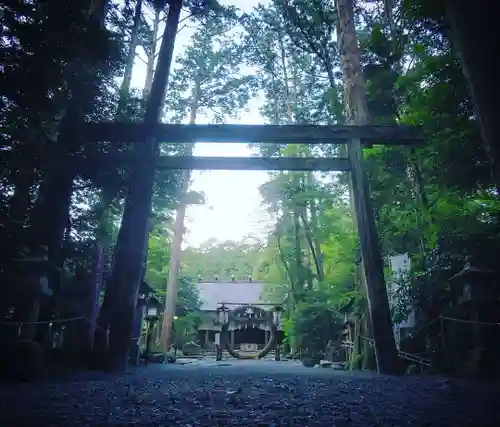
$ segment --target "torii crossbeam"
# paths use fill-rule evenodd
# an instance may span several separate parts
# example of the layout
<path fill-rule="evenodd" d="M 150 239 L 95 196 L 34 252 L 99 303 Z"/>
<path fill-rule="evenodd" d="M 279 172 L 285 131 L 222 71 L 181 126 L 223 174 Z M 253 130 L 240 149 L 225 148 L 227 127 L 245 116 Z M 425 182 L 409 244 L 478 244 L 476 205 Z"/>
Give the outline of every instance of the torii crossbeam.
<path fill-rule="evenodd" d="M 240 125 L 228 124 L 218 125 L 158 124 L 154 130 L 142 123 L 103 122 L 105 123 L 86 123 L 82 129 L 82 136 L 85 141 L 94 142 L 108 141 L 113 142 L 139 142 L 144 141 L 146 137 L 155 137 L 159 142 L 178 143 L 203 142 L 271 143 L 288 144 L 344 144 L 353 139 L 359 139 L 365 145 L 381 144 L 386 145 L 413 145 L 422 140 L 419 129 L 415 127 L 400 125 L 348 126 L 344 125 Z"/>
<path fill-rule="evenodd" d="M 406 146 L 419 144 L 422 140 L 419 134 L 419 128 L 397 125 L 359 126 L 293 125 L 203 125 L 159 124 L 156 129 L 151 129 L 140 123 L 128 123 L 110 122 L 108 123 L 86 123 L 82 129 L 82 139 L 91 142 L 130 142 L 139 144 L 148 137 L 154 137 L 158 142 L 179 143 L 208 142 L 263 143 L 286 144 L 349 144 L 354 140 L 358 139 L 365 148 L 373 145 Z M 233 170 L 268 170 L 311 171 L 351 171 L 351 164 L 347 158 L 337 157 L 330 158 L 316 157 L 207 157 L 185 156 L 158 156 L 155 167 L 159 169 Z"/>

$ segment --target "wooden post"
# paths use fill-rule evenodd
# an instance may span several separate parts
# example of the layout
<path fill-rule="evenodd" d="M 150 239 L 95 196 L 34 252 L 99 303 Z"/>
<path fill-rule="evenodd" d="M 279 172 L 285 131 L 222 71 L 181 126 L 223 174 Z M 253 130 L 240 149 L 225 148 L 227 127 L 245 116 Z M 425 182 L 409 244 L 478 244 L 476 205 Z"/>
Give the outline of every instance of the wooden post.
<path fill-rule="evenodd" d="M 377 366 L 377 372 L 387 374 L 393 374 L 399 371 L 399 360 L 396 349 L 392 328 L 392 323 L 383 268 L 383 264 L 367 177 L 363 167 L 363 153 L 360 139 L 353 138 L 347 148 L 347 152 L 351 165 L 352 188 L 364 270 L 366 279 L 368 303 L 371 320 Z M 353 0 L 337 0 L 338 23 L 337 28 L 341 64 L 344 81 L 344 97 L 346 120 L 350 125 L 366 125 L 369 121 L 369 116 L 366 99 L 366 92 L 362 76 L 359 49 L 354 24 Z"/>
<path fill-rule="evenodd" d="M 126 369 L 132 334 L 133 321 L 140 282 L 142 278 L 144 257 L 147 246 L 155 172 L 153 167 L 157 154 L 157 141 L 154 135 L 154 129 L 158 124 L 164 103 L 165 95 L 182 5 L 182 0 L 171 1 L 164 34 L 160 49 L 158 63 L 145 113 L 144 121 L 150 129 L 143 137 L 143 142 L 135 148 L 135 157 L 136 163 L 130 177 L 124 212 L 116 246 L 113 269 L 109 282 L 112 298 L 112 305 L 109 322 L 110 327 L 109 344 L 108 370 L 122 372 Z"/>

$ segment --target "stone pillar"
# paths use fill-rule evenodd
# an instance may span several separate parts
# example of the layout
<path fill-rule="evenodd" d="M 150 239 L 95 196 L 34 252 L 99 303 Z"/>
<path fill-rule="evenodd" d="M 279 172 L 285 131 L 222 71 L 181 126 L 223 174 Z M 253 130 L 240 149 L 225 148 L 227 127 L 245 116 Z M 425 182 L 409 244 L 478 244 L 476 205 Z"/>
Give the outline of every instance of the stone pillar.
<path fill-rule="evenodd" d="M 209 331 L 207 328 L 204 332 L 204 340 L 203 347 L 205 348 L 209 347 Z"/>
<path fill-rule="evenodd" d="M 234 329 L 230 331 L 230 343 L 233 348 L 235 344 L 235 331 Z"/>

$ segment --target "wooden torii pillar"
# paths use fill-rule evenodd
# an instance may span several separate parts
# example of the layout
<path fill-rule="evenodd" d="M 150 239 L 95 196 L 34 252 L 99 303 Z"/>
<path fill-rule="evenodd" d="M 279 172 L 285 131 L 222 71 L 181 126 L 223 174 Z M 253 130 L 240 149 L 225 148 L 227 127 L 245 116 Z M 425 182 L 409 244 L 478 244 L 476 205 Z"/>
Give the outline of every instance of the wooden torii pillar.
<path fill-rule="evenodd" d="M 350 171 L 353 179 L 353 194 L 356 201 L 356 214 L 362 255 L 365 264 L 370 315 L 371 319 L 378 367 L 379 372 L 389 374 L 396 372 L 398 359 L 394 340 L 381 254 L 373 211 L 363 163 L 362 149 L 349 150 L 358 154 L 345 158 L 341 157 L 331 158 L 255 157 L 238 157 L 234 158 L 181 156 L 158 156 L 154 167 L 166 169 L 232 170 L 344 171 Z M 142 123 L 90 123 L 85 125 L 83 138 L 91 143 L 104 141 L 142 143 L 145 133 L 156 140 L 174 143 L 211 142 L 301 144 L 345 144 L 360 147 L 383 144 L 392 146 L 413 145 L 422 142 L 418 128 L 392 125 L 373 126 L 365 125 L 361 126 L 283 125 L 201 125 L 159 124 L 154 132 Z M 125 154 L 122 161 L 132 164 L 134 159 Z"/>

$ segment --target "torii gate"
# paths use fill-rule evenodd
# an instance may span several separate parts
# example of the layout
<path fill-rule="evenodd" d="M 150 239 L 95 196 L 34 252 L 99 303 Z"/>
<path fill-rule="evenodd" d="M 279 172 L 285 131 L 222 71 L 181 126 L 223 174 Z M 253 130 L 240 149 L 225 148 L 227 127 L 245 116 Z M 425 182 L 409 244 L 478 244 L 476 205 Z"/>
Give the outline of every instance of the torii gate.
<path fill-rule="evenodd" d="M 149 150 L 142 159 L 124 159 L 136 162 L 140 167 L 153 169 L 146 159 L 151 159 L 155 162 L 154 167 L 160 169 L 237 170 L 344 171 L 350 171 L 353 184 L 352 188 L 362 256 L 366 277 L 369 306 L 378 370 L 384 373 L 393 372 L 398 359 L 395 347 L 383 269 L 383 265 L 367 178 L 363 166 L 363 148 L 378 144 L 391 146 L 414 145 L 422 141 L 418 128 L 394 125 L 379 126 L 273 125 L 204 125 L 158 124 L 153 128 L 143 123 L 113 123 L 88 123 L 83 126 L 83 140 L 91 142 L 122 142 L 145 144 L 145 140 L 174 143 L 213 142 L 299 144 L 346 144 L 348 156 L 331 158 L 257 157 L 230 157 L 159 156 Z M 146 198 L 136 196 L 141 203 L 151 203 Z"/>

